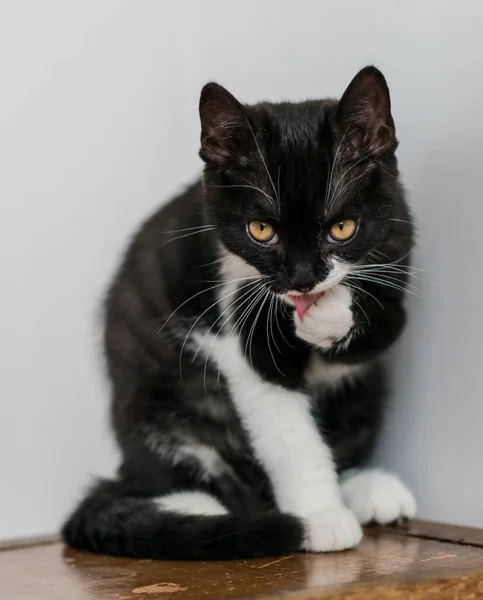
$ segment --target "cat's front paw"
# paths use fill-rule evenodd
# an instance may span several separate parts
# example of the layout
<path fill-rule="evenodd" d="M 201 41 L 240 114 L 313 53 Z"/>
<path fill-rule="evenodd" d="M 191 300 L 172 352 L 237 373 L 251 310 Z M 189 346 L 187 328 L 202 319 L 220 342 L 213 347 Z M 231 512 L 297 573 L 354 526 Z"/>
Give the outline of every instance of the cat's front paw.
<path fill-rule="evenodd" d="M 322 552 L 339 551 L 352 548 L 358 545 L 362 537 L 362 530 L 356 518 L 352 512 L 345 507 L 341 505 L 314 513 L 305 519 L 306 527 L 306 541 L 304 549 L 310 552 Z"/>
<path fill-rule="evenodd" d="M 367 524 L 373 522 L 381 524 L 388 524 L 403 518 L 413 518 L 416 512 L 416 505 L 414 497 L 410 491 L 395 475 L 376 469 L 370 469 L 357 472 L 342 479 L 341 484 L 342 497 L 346 506 L 354 513 L 361 524 Z"/>
<path fill-rule="evenodd" d="M 353 312 L 351 308 L 352 302 L 351 290 L 347 287 L 339 284 L 329 290 L 308 309 L 302 320 L 295 311 L 294 317 L 296 328 L 296 335 L 307 342 L 323 349 L 328 349 L 349 334 L 354 324 Z"/>

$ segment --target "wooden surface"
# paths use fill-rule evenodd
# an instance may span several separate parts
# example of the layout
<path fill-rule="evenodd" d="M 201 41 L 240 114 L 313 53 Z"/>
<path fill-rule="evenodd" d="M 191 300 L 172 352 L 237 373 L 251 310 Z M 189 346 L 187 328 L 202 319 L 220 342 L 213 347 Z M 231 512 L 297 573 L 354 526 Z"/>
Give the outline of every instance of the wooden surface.
<path fill-rule="evenodd" d="M 65 549 L 59 542 L 47 539 L 0 547 L 0 598 L 12 600 L 41 600 L 114 599 L 119 600 L 194 599 L 277 599 L 290 600 L 341 599 L 354 600 L 386 598 L 394 600 L 412 598 L 424 600 L 483 598 L 483 531 L 423 522 L 415 522 L 397 529 L 377 528 L 367 530 L 359 550 L 323 555 L 297 555 L 267 559 L 227 562 L 166 562 L 146 560 L 118 559 Z"/>

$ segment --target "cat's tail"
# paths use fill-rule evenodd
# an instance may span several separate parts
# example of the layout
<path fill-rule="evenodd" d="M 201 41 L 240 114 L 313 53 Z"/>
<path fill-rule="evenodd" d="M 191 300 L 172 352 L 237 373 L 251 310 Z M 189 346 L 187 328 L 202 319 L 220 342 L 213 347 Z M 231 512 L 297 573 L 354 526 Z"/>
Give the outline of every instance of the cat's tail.
<path fill-rule="evenodd" d="M 112 555 L 151 559 L 204 560 L 218 560 L 273 556 L 293 553 L 303 549 L 304 529 L 301 519 L 275 511 L 253 514 L 228 513 L 219 503 L 219 511 L 211 510 L 206 514 L 187 514 L 193 512 L 193 502 L 191 508 L 183 507 L 189 495 L 193 494 L 194 505 L 203 495 L 216 505 L 216 499 L 201 492 L 187 492 L 173 495 L 180 505 L 176 510 L 169 495 L 164 502 L 148 497 L 127 495 L 122 482 L 102 481 L 87 496 L 63 526 L 62 533 L 65 542 L 80 549 Z"/>

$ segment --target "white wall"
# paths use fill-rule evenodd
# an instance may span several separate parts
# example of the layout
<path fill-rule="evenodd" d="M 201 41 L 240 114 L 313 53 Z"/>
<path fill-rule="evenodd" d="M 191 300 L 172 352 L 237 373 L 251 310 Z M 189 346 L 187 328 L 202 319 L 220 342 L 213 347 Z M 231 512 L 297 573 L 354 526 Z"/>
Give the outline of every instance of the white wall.
<path fill-rule="evenodd" d="M 483 290 L 480 276 L 483 242 L 478 228 L 483 218 L 480 187 L 483 128 L 480 106 L 483 89 L 483 3 L 477 0 L 456 3 L 439 0 L 399 1 L 246 0 L 242 3 L 209 0 L 185 2 L 92 0 L 69 2 L 62 0 L 3 0 L 0 6 L 0 270 L 1 274 L 0 401 L 0 538 L 53 532 L 93 473 L 112 474 L 117 456 L 107 432 L 107 392 L 100 363 L 98 305 L 119 253 L 137 222 L 199 171 L 197 104 L 201 84 L 214 77 L 245 101 L 339 95 L 358 69 L 368 63 L 376 63 L 386 74 L 392 90 L 394 113 L 401 143 L 399 156 L 420 229 L 417 263 L 436 285 L 421 284 L 428 300 L 411 299 L 411 325 L 397 354 L 394 404 L 380 450 L 383 462 L 402 472 L 420 497 L 421 516 L 483 526 L 483 485 L 480 479 L 480 456 L 483 452 L 483 386 L 479 371 L 483 365 L 481 301 Z"/>

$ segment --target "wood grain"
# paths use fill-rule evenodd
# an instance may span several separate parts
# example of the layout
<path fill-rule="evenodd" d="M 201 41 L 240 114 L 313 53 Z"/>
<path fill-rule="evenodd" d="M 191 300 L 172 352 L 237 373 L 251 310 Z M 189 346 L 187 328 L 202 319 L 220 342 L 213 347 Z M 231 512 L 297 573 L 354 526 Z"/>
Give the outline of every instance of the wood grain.
<path fill-rule="evenodd" d="M 379 528 L 368 529 L 358 550 L 322 555 L 297 555 L 254 560 L 226 562 L 197 562 L 134 560 L 82 553 L 64 547 L 52 538 L 9 546 L 0 552 L 0 597 L 11 600 L 78 599 L 154 600 L 165 598 L 193 599 L 259 599 L 309 600 L 321 598 L 328 600 L 344 599 L 353 600 L 386 598 L 394 600 L 410 598 L 433 599 L 483 598 L 483 547 L 479 547 L 479 540 L 483 541 L 483 532 L 431 523 L 415 522 L 399 529 Z"/>

